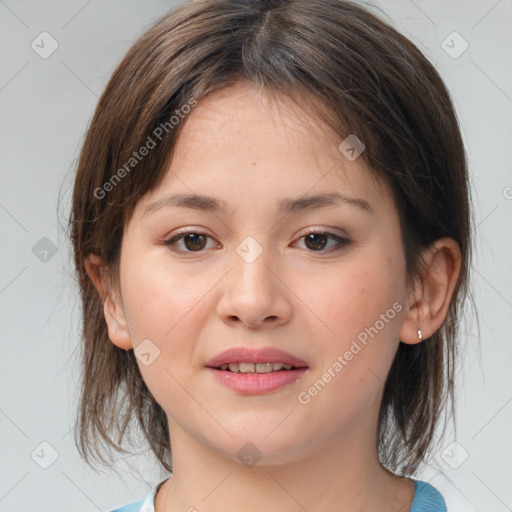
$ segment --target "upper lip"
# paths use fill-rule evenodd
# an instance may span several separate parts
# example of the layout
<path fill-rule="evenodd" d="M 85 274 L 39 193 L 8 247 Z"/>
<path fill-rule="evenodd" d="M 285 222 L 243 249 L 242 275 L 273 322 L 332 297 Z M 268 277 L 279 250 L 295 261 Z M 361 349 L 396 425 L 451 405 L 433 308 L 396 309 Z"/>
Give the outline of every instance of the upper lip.
<path fill-rule="evenodd" d="M 303 367 L 308 366 L 306 362 L 284 351 L 270 347 L 257 349 L 246 347 L 235 347 L 224 351 L 211 359 L 206 363 L 206 367 L 217 368 L 224 364 L 245 362 L 254 363 L 281 363 L 290 365 L 296 367 Z"/>

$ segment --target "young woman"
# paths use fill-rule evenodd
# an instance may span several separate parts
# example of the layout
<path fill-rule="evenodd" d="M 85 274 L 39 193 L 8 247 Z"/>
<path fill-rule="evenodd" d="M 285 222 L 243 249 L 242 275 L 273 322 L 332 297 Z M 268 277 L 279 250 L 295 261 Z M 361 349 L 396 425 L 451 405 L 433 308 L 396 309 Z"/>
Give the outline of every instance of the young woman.
<path fill-rule="evenodd" d="M 453 398 L 453 367 L 460 307 L 466 295 L 471 248 L 466 156 L 449 92 L 433 67 L 411 42 L 368 10 L 345 0 L 304 0 L 274 1 L 194 0 L 171 11 L 139 38 L 116 69 L 99 102 L 79 158 L 69 225 L 83 307 L 83 377 L 77 443 L 83 458 L 104 460 L 101 442 L 119 450 L 134 418 L 163 468 L 172 473 L 147 495 L 117 511 L 348 511 L 411 512 L 447 510 L 440 492 L 413 476 L 432 451 L 443 410 Z"/>

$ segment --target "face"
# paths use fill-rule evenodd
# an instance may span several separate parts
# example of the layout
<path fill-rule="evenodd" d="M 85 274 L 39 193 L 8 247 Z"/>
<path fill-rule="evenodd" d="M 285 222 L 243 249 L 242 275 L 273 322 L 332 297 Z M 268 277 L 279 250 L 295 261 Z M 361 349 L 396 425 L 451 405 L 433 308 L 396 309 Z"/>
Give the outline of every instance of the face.
<path fill-rule="evenodd" d="M 124 316 L 131 347 L 149 355 L 137 362 L 147 386 L 168 415 L 171 435 L 180 433 L 234 460 L 248 441 L 262 453 L 262 462 L 273 464 L 303 458 L 340 439 L 357 436 L 363 418 L 376 417 L 385 378 L 398 347 L 401 322 L 406 300 L 405 267 L 398 214 L 388 189 L 371 175 L 359 157 L 352 162 L 337 148 L 342 140 L 320 127 L 284 97 L 279 108 L 248 86 L 238 85 L 202 99 L 188 116 L 170 168 L 161 186 L 140 200 L 125 231 L 121 252 L 120 277 Z M 247 349 L 243 356 L 227 356 L 240 362 L 251 362 L 261 348 L 285 351 L 300 368 L 251 376 L 207 367 L 221 352 L 237 348 Z M 167 198 L 177 195 L 197 196 L 181 204 Z M 311 198 L 336 193 L 341 199 L 329 202 Z M 262 357 L 277 362 L 286 356 L 264 353 Z M 214 201 L 198 201 L 198 196 L 207 196 Z M 269 366 L 253 367 L 263 372 Z"/>

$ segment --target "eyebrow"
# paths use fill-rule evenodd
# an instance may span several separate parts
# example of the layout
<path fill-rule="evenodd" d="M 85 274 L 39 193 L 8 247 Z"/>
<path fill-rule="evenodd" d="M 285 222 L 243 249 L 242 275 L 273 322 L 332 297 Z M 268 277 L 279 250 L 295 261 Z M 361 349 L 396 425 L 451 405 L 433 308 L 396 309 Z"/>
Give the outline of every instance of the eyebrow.
<path fill-rule="evenodd" d="M 346 196 L 339 193 L 335 192 L 321 194 L 305 197 L 285 199 L 280 200 L 278 204 L 278 212 L 282 214 L 308 210 L 314 210 L 323 207 L 332 206 L 338 204 L 348 204 L 359 208 L 368 213 L 375 213 L 370 205 L 366 200 L 359 198 Z M 143 216 L 149 215 L 164 207 L 182 207 L 217 213 L 226 213 L 228 210 L 227 203 L 214 197 L 194 194 L 178 194 L 165 197 L 154 202 L 148 205 L 143 212 Z"/>

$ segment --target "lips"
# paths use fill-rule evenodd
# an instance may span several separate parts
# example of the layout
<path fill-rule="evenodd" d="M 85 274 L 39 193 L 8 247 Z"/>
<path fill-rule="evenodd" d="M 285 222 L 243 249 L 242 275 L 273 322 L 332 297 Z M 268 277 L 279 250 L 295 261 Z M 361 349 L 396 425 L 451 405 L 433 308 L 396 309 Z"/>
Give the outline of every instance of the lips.
<path fill-rule="evenodd" d="M 252 363 L 256 364 L 261 363 L 280 363 L 297 368 L 309 367 L 305 361 L 279 349 L 271 348 L 265 348 L 257 349 L 245 347 L 237 347 L 222 352 L 207 362 L 205 366 L 211 368 L 219 368 L 223 365 L 228 365 L 231 363 Z"/>
<path fill-rule="evenodd" d="M 284 351 L 273 348 L 263 348 L 257 349 L 250 347 L 238 347 L 225 350 L 207 362 L 206 369 L 210 375 L 224 386 L 241 395 L 257 395 L 275 392 L 280 389 L 295 385 L 310 368 L 305 361 Z M 268 368 L 272 366 L 272 372 Z"/>

